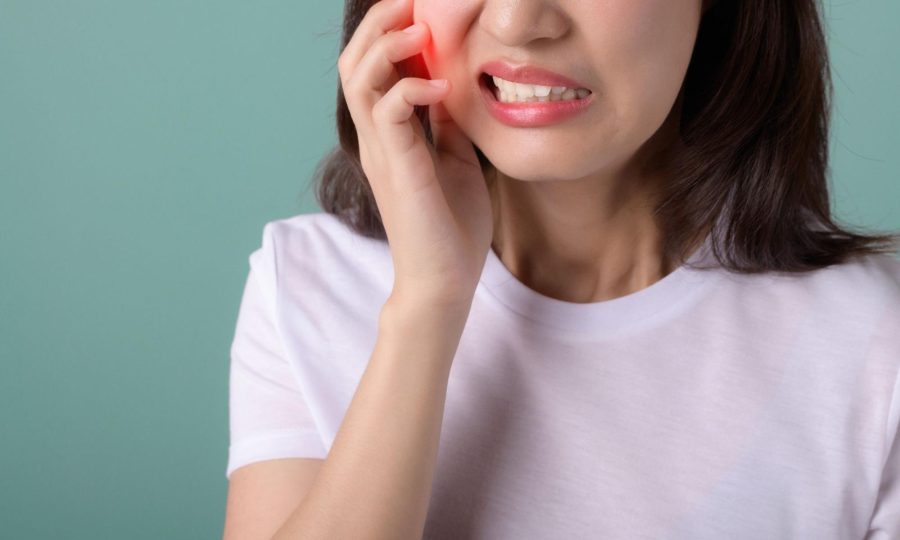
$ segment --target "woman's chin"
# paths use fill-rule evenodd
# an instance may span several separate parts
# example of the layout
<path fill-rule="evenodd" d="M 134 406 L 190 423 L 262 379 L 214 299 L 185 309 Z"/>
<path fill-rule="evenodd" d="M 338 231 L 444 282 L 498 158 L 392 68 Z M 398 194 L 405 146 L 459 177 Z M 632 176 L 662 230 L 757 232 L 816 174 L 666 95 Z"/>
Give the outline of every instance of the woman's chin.
<path fill-rule="evenodd" d="M 503 154 L 502 158 L 495 159 L 482 148 L 484 154 L 501 175 L 523 181 L 537 182 L 542 181 L 561 181 L 582 178 L 590 174 L 583 161 L 580 166 L 573 160 L 570 164 L 568 159 L 564 161 L 560 160 L 559 152 L 551 152 L 536 154 Z"/>

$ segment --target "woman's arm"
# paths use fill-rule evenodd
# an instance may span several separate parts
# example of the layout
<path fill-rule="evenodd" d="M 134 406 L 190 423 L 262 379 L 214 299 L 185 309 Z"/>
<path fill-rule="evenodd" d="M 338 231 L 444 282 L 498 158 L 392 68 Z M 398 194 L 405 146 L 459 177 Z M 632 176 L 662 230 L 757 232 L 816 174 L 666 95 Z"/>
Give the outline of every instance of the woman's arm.
<path fill-rule="evenodd" d="M 281 540 L 353 538 L 358 539 L 420 539 L 423 533 L 436 459 L 450 369 L 471 305 L 452 305 L 442 302 L 393 294 L 381 311 L 376 344 L 327 457 L 307 494 L 273 538 Z"/>

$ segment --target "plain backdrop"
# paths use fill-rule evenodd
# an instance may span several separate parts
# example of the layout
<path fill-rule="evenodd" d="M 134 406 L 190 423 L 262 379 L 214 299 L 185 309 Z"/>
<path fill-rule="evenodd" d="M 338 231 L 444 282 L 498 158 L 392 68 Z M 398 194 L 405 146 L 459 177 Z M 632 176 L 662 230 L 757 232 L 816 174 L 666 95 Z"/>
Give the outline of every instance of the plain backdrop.
<path fill-rule="evenodd" d="M 228 354 L 251 252 L 259 246 L 264 222 L 319 210 L 310 187 L 315 164 L 336 141 L 334 116 L 342 2 L 199 0 L 0 0 L 0 536 L 5 538 L 128 539 L 193 539 L 221 537 L 226 490 Z M 874 229 L 900 229 L 900 40 L 895 28 L 900 16 L 897 0 L 825 1 L 836 94 L 832 144 L 832 192 L 837 216 L 849 223 Z"/>

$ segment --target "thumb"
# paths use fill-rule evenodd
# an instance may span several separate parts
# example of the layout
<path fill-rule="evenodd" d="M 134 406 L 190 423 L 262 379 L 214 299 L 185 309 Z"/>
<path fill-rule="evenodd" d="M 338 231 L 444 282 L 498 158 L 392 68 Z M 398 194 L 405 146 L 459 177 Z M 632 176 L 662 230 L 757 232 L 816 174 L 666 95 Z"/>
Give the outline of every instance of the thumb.
<path fill-rule="evenodd" d="M 439 154 L 449 154 L 464 162 L 479 166 L 478 159 L 472 142 L 462 131 L 449 114 L 442 101 L 429 105 L 429 121 L 435 149 Z"/>

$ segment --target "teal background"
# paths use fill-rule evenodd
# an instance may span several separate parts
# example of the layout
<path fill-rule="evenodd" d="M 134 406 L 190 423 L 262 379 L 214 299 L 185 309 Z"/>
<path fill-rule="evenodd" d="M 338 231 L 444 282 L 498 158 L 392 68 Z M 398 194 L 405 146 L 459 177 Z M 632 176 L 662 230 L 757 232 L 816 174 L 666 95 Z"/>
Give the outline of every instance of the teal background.
<path fill-rule="evenodd" d="M 228 354 L 250 253 L 259 246 L 264 222 L 318 209 L 309 186 L 315 164 L 336 140 L 333 122 L 342 2 L 121 0 L 91 1 L 0 0 L 0 441 L 0 535 L 6 538 L 65 538 L 192 539 L 221 537 L 226 490 Z M 833 197 L 838 218 L 871 229 L 900 229 L 900 101 L 900 41 L 894 27 L 900 16 L 897 0 L 872 0 L 852 3 L 826 2 L 837 99 L 832 143 Z"/>

